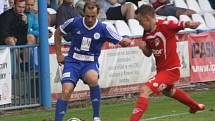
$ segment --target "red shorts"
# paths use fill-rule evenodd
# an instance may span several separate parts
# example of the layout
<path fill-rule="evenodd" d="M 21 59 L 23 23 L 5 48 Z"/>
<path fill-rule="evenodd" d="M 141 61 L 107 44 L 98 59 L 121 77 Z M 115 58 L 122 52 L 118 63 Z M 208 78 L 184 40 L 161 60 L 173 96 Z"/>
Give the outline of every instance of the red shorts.
<path fill-rule="evenodd" d="M 161 93 L 159 92 L 167 88 L 168 87 L 172 87 L 176 81 L 178 81 L 180 78 L 180 70 L 178 69 L 174 69 L 172 70 L 167 70 L 158 72 L 155 76 L 150 79 L 146 84 L 154 93 L 159 94 Z"/>

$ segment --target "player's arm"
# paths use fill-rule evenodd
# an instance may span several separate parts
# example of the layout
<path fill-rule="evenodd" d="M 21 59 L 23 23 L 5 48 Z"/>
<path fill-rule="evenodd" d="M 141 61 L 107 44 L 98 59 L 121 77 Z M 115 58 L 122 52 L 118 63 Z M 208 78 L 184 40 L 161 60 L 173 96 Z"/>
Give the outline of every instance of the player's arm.
<path fill-rule="evenodd" d="M 74 26 L 74 18 L 70 18 L 72 19 L 69 19 L 57 28 L 54 34 L 55 48 L 56 50 L 57 60 L 60 65 L 64 63 L 64 56 L 61 50 L 61 40 L 63 36 L 64 35 L 72 31 L 72 29 Z"/>
<path fill-rule="evenodd" d="M 114 44 L 118 44 L 123 47 L 125 47 L 130 46 L 132 41 L 128 38 L 124 38 L 120 35 L 114 31 L 108 26 L 106 26 L 108 25 L 104 26 L 104 32 L 103 32 L 105 37 L 105 41 L 106 39 L 109 43 L 110 42 Z"/>
<path fill-rule="evenodd" d="M 184 27 L 186 28 L 195 29 L 202 23 L 198 22 L 190 21 L 186 21 Z"/>
<path fill-rule="evenodd" d="M 150 57 L 152 55 L 152 51 L 147 45 L 145 41 L 141 41 L 143 42 L 139 43 L 139 47 L 142 51 L 145 56 Z"/>
<path fill-rule="evenodd" d="M 177 21 L 169 20 L 171 21 L 166 21 L 162 23 L 166 24 L 169 29 L 176 31 L 183 30 L 184 28 L 188 28 L 195 29 L 201 24 L 200 22 L 188 21 Z"/>
<path fill-rule="evenodd" d="M 64 55 L 62 53 L 61 49 L 61 45 L 62 33 L 60 29 L 60 27 L 58 27 L 55 32 L 54 35 L 55 40 L 54 38 L 56 52 L 57 58 L 57 60 L 60 65 L 63 64 L 64 60 Z"/>
<path fill-rule="evenodd" d="M 184 21 L 180 21 L 171 20 L 167 21 L 163 21 L 163 23 L 169 30 L 177 32 L 184 29 L 185 27 L 185 22 Z"/>

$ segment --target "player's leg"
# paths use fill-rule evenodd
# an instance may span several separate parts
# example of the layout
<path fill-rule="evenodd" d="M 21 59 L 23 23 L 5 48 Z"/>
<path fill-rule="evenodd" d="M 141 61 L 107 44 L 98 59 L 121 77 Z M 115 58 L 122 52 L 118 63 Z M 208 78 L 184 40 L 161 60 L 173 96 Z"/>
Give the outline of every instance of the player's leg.
<path fill-rule="evenodd" d="M 61 80 L 62 86 L 62 93 L 59 99 L 57 100 L 55 114 L 55 121 L 63 121 L 64 114 L 66 113 L 67 109 L 68 102 L 74 89 L 77 82 L 79 78 L 79 73 L 77 69 L 79 67 L 80 67 L 78 64 L 74 63 L 65 63 L 64 66 L 62 77 L 62 82 Z"/>
<path fill-rule="evenodd" d="M 94 121 L 98 121 L 102 120 L 100 118 L 100 107 L 101 93 L 100 88 L 98 84 L 99 75 L 98 72 L 98 68 L 97 63 L 90 63 L 92 64 L 87 64 L 86 68 L 83 71 L 83 78 L 85 82 L 89 85 L 90 91 L 90 98 L 92 103 L 93 111 L 93 115 Z"/>
<path fill-rule="evenodd" d="M 61 97 L 57 100 L 55 114 L 55 121 L 63 121 L 64 114 L 67 112 L 67 108 L 68 102 L 72 93 L 72 92 L 74 88 L 75 87 L 73 83 L 64 83 L 62 86 L 62 92 Z"/>
<path fill-rule="evenodd" d="M 190 107 L 190 113 L 194 113 L 200 110 L 204 110 L 205 106 L 204 104 L 200 104 L 198 103 L 194 100 L 185 92 L 182 89 L 176 88 L 172 85 L 170 86 L 168 86 L 164 91 L 163 89 L 163 94 L 169 97 L 173 98 L 186 105 L 189 107 Z"/>
<path fill-rule="evenodd" d="M 133 110 L 132 114 L 130 118 L 130 121 L 139 121 L 142 116 L 147 109 L 148 105 L 148 100 L 149 94 L 150 96 L 153 92 L 147 85 L 143 85 L 141 86 L 140 87 L 140 93 L 138 98 L 136 102 L 135 108 Z"/>
<path fill-rule="evenodd" d="M 132 115 L 130 119 L 130 121 L 139 121 L 144 112 L 147 108 L 148 104 L 148 96 L 153 93 L 158 94 L 160 94 L 160 90 L 161 91 L 166 88 L 168 84 L 170 84 L 175 81 L 179 79 L 180 74 L 179 70 L 176 70 L 176 72 L 174 71 L 162 71 L 158 72 L 155 76 L 148 81 L 146 85 L 145 85 L 141 88 L 140 97 L 138 99 L 136 106 L 138 108 L 135 108 Z"/>

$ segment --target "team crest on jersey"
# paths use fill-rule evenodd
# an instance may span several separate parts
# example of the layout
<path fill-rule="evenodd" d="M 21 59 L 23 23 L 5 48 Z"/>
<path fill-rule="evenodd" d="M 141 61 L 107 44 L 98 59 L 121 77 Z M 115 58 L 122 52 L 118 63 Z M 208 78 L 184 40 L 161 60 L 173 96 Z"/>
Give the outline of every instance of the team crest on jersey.
<path fill-rule="evenodd" d="M 100 37 L 100 33 L 96 32 L 95 34 L 94 32 L 94 39 L 99 39 Z"/>

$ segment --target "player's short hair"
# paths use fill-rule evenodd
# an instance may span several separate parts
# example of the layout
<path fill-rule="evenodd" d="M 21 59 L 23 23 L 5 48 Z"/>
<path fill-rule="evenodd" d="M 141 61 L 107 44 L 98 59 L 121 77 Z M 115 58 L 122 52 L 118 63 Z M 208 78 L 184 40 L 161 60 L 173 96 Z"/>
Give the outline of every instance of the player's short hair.
<path fill-rule="evenodd" d="M 136 15 L 139 14 L 146 16 L 150 16 L 155 17 L 155 11 L 153 7 L 149 5 L 144 4 L 140 6 L 135 12 Z"/>
<path fill-rule="evenodd" d="M 98 2 L 92 1 L 88 0 L 90 1 L 88 1 L 85 3 L 83 11 L 85 12 L 87 8 L 88 9 L 93 9 L 97 8 L 97 12 L 98 14 L 100 10 L 100 6 L 96 3 Z"/>

